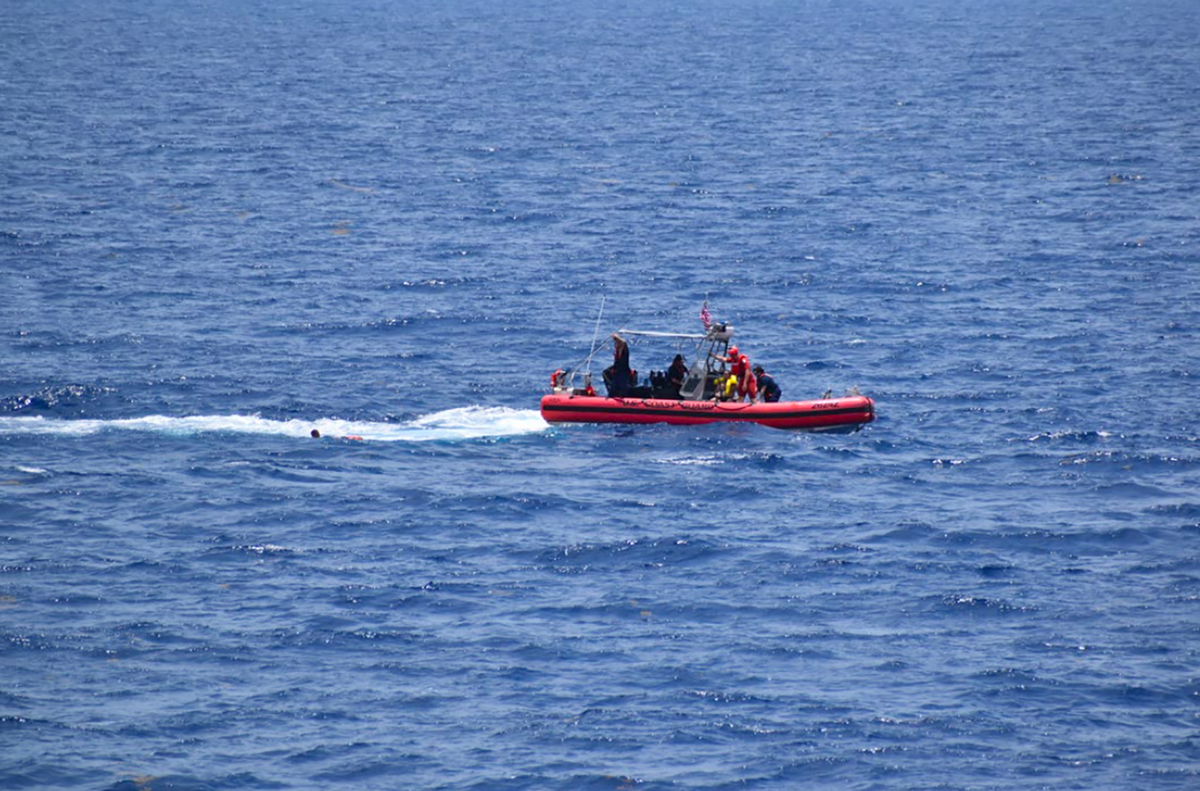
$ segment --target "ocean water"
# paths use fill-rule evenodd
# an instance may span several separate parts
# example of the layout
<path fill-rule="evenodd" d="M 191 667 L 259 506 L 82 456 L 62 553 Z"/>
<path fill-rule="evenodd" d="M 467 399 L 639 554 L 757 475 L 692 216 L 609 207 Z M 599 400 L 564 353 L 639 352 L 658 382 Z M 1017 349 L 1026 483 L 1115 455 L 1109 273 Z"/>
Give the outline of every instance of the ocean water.
<path fill-rule="evenodd" d="M 0 788 L 123 791 L 262 789 L 1192 789 L 1200 785 L 1200 189 L 1200 13 L 1186 0 L 596 2 L 9 0 L 0 16 L 0 744 Z M 551 371 L 586 355 L 595 327 L 695 331 L 704 300 L 794 399 L 857 387 L 877 400 L 878 421 L 851 435 L 798 434 L 751 426 L 552 426 L 536 412 Z M 670 354 L 638 344 L 634 367 L 665 368 Z"/>

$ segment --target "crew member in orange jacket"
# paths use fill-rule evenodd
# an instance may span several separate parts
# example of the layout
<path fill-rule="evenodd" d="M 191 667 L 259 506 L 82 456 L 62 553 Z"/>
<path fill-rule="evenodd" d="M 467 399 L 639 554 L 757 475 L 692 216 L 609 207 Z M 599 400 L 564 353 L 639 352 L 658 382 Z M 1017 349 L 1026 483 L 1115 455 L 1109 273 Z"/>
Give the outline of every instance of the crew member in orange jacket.
<path fill-rule="evenodd" d="M 731 365 L 730 371 L 738 379 L 738 402 L 743 402 L 748 395 L 753 404 L 757 396 L 757 381 L 752 371 L 749 357 L 741 353 L 738 347 L 732 346 L 728 349 L 729 355 L 724 360 Z"/>

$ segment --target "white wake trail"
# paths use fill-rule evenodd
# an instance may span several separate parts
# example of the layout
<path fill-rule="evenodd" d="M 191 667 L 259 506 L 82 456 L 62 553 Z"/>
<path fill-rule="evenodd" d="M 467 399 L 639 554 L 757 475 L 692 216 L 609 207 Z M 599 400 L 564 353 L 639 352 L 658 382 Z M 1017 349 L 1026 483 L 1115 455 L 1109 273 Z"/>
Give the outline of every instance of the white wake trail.
<path fill-rule="evenodd" d="M 415 442 L 516 436 L 544 431 L 549 427 L 537 410 L 521 410 L 504 407 L 467 406 L 439 411 L 402 423 L 369 422 L 327 419 L 279 421 L 250 415 L 167 416 L 157 415 L 124 419 L 58 419 L 36 416 L 0 417 L 0 433 L 9 435 L 32 434 L 68 436 L 83 436 L 110 431 L 131 431 L 183 436 L 210 433 L 236 433 L 310 438 L 313 428 L 327 438 L 354 438 L 366 441 Z"/>

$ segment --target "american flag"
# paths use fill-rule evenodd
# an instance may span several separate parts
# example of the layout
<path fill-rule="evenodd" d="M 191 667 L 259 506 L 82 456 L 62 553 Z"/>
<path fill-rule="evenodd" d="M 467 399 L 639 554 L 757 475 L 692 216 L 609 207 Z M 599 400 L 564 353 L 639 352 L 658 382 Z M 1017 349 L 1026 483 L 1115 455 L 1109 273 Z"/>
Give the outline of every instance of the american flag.
<path fill-rule="evenodd" d="M 706 330 L 710 328 L 712 322 L 707 300 L 702 305 L 699 316 Z"/>

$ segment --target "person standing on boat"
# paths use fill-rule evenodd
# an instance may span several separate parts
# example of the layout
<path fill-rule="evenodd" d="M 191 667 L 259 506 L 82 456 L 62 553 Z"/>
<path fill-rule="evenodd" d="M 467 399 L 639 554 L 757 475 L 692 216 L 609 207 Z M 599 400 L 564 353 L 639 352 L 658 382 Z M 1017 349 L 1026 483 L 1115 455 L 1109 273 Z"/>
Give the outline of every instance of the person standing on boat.
<path fill-rule="evenodd" d="M 678 396 L 688 373 L 687 365 L 681 354 L 676 354 L 674 359 L 667 372 L 667 380 L 673 393 Z"/>
<path fill-rule="evenodd" d="M 756 380 L 751 369 L 749 356 L 741 353 L 737 346 L 730 346 L 729 355 L 723 360 L 731 365 L 730 373 L 737 378 L 738 386 L 738 403 L 742 402 L 748 395 L 752 403 L 756 399 L 758 390 Z"/>
<path fill-rule="evenodd" d="M 760 364 L 753 368 L 758 391 L 762 396 L 762 400 L 769 403 L 778 402 L 781 396 L 781 389 L 774 379 Z"/>
<path fill-rule="evenodd" d="M 614 344 L 614 361 L 612 366 L 604 371 L 604 378 L 608 388 L 608 396 L 613 397 L 620 397 L 626 395 L 633 386 L 633 374 L 629 362 L 629 345 L 618 333 L 613 333 L 612 337 Z"/>

